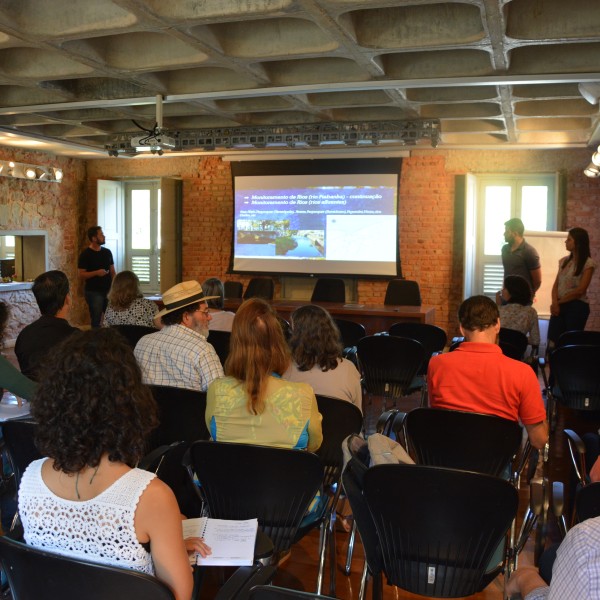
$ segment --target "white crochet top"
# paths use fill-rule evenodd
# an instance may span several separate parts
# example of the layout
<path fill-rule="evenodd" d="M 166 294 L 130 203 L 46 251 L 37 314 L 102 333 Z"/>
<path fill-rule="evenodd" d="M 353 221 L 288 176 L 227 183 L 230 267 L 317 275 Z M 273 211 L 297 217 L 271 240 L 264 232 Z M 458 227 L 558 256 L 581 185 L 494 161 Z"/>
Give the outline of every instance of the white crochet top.
<path fill-rule="evenodd" d="M 45 484 L 41 475 L 41 468 L 46 458 L 31 462 L 23 475 L 18 494 L 19 514 L 24 527 L 25 542 L 35 547 L 71 557 L 154 574 L 154 569 L 150 553 L 143 547 L 137 539 L 134 527 L 134 515 L 140 497 L 155 475 L 140 469 L 132 469 L 93 499 L 82 501 L 71 501 L 56 496 Z"/>

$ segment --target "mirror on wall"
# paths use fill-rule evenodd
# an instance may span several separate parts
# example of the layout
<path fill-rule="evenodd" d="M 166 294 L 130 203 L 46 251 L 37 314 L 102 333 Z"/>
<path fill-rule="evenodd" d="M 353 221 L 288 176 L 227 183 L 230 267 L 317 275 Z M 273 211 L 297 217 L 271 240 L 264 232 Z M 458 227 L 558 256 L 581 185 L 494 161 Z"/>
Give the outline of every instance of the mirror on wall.
<path fill-rule="evenodd" d="M 26 281 L 31 281 L 40 274 L 47 270 L 47 233 L 43 231 L 8 231 L 0 234 L 0 275 L 2 282 L 15 281 L 21 282 Z"/>

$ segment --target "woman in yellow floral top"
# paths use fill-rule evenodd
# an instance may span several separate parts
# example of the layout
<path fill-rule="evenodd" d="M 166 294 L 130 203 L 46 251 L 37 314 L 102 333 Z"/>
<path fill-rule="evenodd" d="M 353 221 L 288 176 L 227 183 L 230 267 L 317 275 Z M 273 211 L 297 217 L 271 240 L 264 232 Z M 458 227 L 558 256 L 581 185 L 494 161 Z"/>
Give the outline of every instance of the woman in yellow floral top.
<path fill-rule="evenodd" d="M 307 384 L 284 381 L 280 378 L 290 364 L 290 354 L 275 312 L 267 302 L 258 298 L 252 298 L 243 303 L 238 310 L 233 322 L 229 355 L 225 365 L 225 377 L 216 380 L 208 387 L 206 417 L 206 423 L 213 439 L 219 441 L 245 443 L 285 448 L 317 450 L 322 442 L 321 418 L 312 388 Z"/>

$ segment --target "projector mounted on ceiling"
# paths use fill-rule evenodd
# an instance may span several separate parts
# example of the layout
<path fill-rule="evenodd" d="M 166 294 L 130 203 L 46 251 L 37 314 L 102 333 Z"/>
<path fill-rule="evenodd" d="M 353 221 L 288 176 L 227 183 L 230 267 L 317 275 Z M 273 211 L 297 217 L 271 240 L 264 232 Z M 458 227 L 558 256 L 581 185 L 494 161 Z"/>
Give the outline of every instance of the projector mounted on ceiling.
<path fill-rule="evenodd" d="M 177 147 L 177 140 L 173 137 L 166 135 L 158 126 L 149 134 L 132 137 L 130 141 L 131 147 L 136 149 L 137 152 L 141 152 L 148 151 L 154 154 L 162 155 L 164 150 L 171 150 Z"/>

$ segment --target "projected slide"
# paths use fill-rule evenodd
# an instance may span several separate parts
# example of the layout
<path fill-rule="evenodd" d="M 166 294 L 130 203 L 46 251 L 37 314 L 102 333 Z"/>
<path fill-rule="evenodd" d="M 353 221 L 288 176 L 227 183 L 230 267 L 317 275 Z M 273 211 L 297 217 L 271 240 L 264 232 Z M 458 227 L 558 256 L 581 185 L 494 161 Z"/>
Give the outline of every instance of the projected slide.
<path fill-rule="evenodd" d="M 244 176 L 235 178 L 234 270 L 303 273 L 323 273 L 389 275 L 396 275 L 397 241 L 397 175 L 393 174 L 335 175 Z"/>

